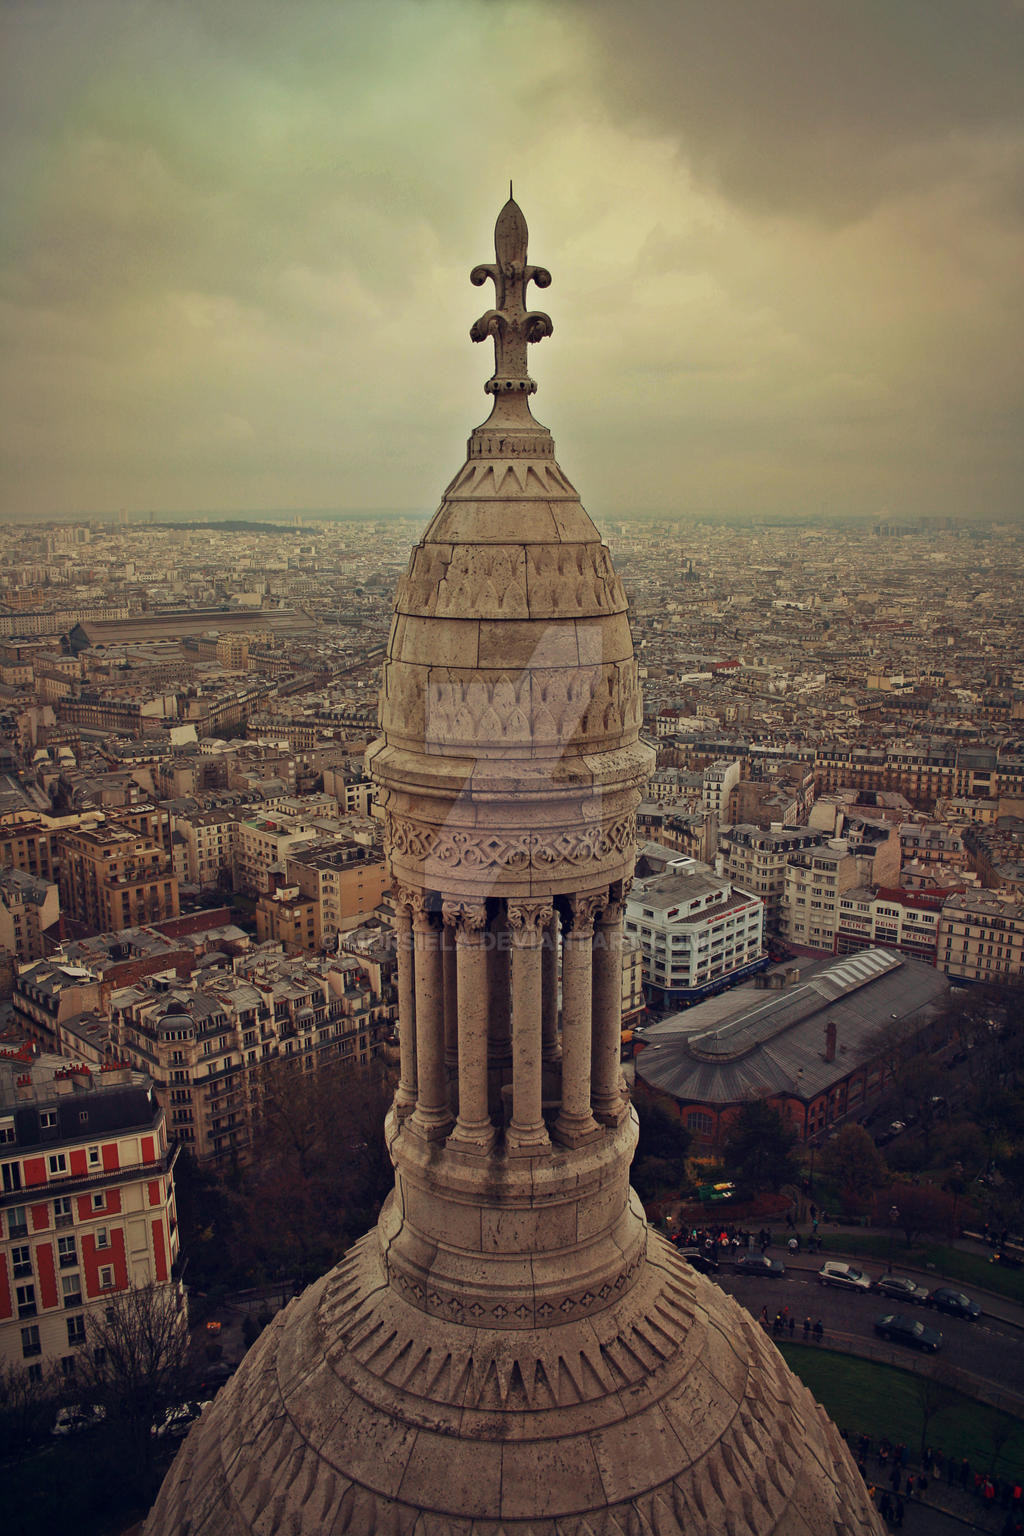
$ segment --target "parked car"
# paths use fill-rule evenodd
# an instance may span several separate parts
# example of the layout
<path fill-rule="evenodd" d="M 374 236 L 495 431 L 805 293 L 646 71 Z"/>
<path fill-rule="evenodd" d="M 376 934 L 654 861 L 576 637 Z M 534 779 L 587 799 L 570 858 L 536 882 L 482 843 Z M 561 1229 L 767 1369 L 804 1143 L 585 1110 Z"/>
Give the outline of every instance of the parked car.
<path fill-rule="evenodd" d="M 936 1352 L 942 1345 L 943 1337 L 940 1332 L 927 1326 L 921 1321 L 907 1317 L 901 1314 L 885 1314 L 876 1320 L 874 1326 L 875 1332 L 891 1342 L 897 1342 L 929 1352 Z"/>
<path fill-rule="evenodd" d="M 59 1409 L 51 1432 L 53 1436 L 66 1436 L 97 1427 L 106 1419 L 106 1409 L 101 1405 L 92 1404 L 80 1405 L 67 1405 Z"/>
<path fill-rule="evenodd" d="M 926 1304 L 929 1296 L 928 1289 L 907 1278 L 889 1274 L 884 1274 L 874 1284 L 874 1289 L 895 1299 L 917 1305 Z"/>
<path fill-rule="evenodd" d="M 871 1289 L 871 1278 L 862 1270 L 845 1262 L 827 1261 L 818 1273 L 819 1284 L 866 1292 Z"/>
<path fill-rule="evenodd" d="M 185 1435 L 202 1412 L 209 1404 L 209 1400 L 204 1401 L 187 1401 L 168 1407 L 157 1421 L 150 1426 L 151 1435 L 161 1438 L 179 1438 Z"/>
<path fill-rule="evenodd" d="M 687 1261 L 692 1267 L 705 1274 L 714 1274 L 718 1272 L 719 1268 L 718 1260 L 713 1251 L 689 1247 L 678 1249 L 681 1257 Z"/>
<path fill-rule="evenodd" d="M 763 1277 L 781 1278 L 785 1273 L 785 1265 L 780 1261 L 772 1259 L 766 1255 L 749 1253 L 740 1256 L 735 1262 L 735 1270 L 738 1274 Z"/>
<path fill-rule="evenodd" d="M 894 1139 L 906 1129 L 906 1121 L 898 1119 L 891 1122 L 879 1135 L 875 1137 L 876 1145 L 881 1146 L 886 1145 Z"/>
<path fill-rule="evenodd" d="M 981 1316 L 981 1309 L 978 1303 L 965 1294 L 948 1287 L 941 1287 L 931 1291 L 927 1298 L 927 1305 L 954 1316 L 975 1322 Z"/>

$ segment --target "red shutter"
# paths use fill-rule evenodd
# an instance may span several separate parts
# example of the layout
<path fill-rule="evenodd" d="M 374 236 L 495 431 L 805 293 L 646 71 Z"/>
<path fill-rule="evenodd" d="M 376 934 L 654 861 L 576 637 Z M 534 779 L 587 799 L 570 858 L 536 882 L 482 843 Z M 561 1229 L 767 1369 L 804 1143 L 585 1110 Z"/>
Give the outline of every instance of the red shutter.
<path fill-rule="evenodd" d="M 46 1182 L 46 1174 L 45 1161 L 43 1157 L 25 1158 L 24 1165 L 24 1176 L 26 1185 L 38 1185 Z"/>
<path fill-rule="evenodd" d="M 85 1175 L 87 1171 L 87 1165 L 86 1152 L 84 1148 L 75 1148 L 70 1153 L 70 1170 L 72 1175 L 79 1176 Z"/>
<path fill-rule="evenodd" d="M 153 1136 L 144 1136 L 142 1139 L 142 1159 L 144 1163 L 150 1163 L 156 1161 L 155 1142 Z"/>
<path fill-rule="evenodd" d="M 148 1197 L 150 1206 L 158 1206 L 161 1202 L 161 1184 L 159 1180 L 151 1180 L 148 1184 Z"/>
<path fill-rule="evenodd" d="M 120 1167 L 118 1146 L 116 1142 L 104 1143 L 102 1147 L 102 1162 L 105 1170 L 116 1170 Z"/>
<path fill-rule="evenodd" d="M 8 1266 L 6 1254 L 0 1252 L 0 1319 L 13 1317 L 13 1310 L 11 1290 L 8 1275 Z"/>
<path fill-rule="evenodd" d="M 36 1247 L 36 1260 L 43 1306 L 49 1308 L 59 1305 L 52 1243 L 43 1243 Z"/>
<path fill-rule="evenodd" d="M 164 1237 L 163 1219 L 152 1221 L 153 1242 L 156 1280 L 164 1283 L 168 1278 L 168 1270 Z"/>
<path fill-rule="evenodd" d="M 32 1230 L 39 1231 L 49 1229 L 49 1206 L 45 1203 L 36 1203 L 31 1206 Z"/>

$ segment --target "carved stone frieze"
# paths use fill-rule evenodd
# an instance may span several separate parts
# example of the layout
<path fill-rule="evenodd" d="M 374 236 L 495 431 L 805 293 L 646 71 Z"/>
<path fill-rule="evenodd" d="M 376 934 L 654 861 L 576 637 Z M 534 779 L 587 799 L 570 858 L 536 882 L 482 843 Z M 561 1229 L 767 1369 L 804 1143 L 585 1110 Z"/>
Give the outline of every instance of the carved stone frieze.
<path fill-rule="evenodd" d="M 392 661 L 386 669 L 382 722 L 387 729 L 403 739 L 413 738 L 438 747 L 473 746 L 475 750 L 504 746 L 518 748 L 564 748 L 572 743 L 582 749 L 593 743 L 633 739 L 642 721 L 642 700 L 634 665 L 615 663 L 573 669 L 493 671 L 403 665 Z"/>
<path fill-rule="evenodd" d="M 488 919 L 486 905 L 483 901 L 447 900 L 442 903 L 442 912 L 445 923 L 455 928 L 457 938 L 478 934 L 486 928 Z"/>
<path fill-rule="evenodd" d="M 396 856 L 429 865 L 438 872 L 463 870 L 474 875 L 485 873 L 520 872 L 530 868 L 547 872 L 564 865 L 582 866 L 626 853 L 636 842 L 636 818 L 632 812 L 606 826 L 594 825 L 561 831 L 527 832 L 512 835 L 481 830 L 433 829 L 387 812 L 385 816 L 386 837 Z"/>

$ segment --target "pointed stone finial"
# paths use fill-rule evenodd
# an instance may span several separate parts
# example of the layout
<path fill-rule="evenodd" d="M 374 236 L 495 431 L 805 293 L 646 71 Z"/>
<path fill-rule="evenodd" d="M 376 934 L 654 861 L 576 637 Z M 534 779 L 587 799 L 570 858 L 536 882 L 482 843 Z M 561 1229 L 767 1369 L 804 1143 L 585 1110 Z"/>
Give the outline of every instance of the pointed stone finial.
<path fill-rule="evenodd" d="M 536 392 L 536 384 L 527 373 L 527 346 L 553 334 L 552 320 L 545 312 L 527 310 L 526 289 L 531 280 L 541 289 L 549 286 L 552 278 L 546 269 L 527 264 L 528 228 L 522 212 L 512 197 L 510 184 L 510 197 L 498 216 L 495 227 L 495 264 L 481 264 L 471 271 L 470 281 L 480 287 L 490 277 L 495 283 L 495 307 L 484 313 L 471 327 L 470 336 L 475 343 L 493 337 L 495 349 L 495 368 L 493 376 L 485 385 L 485 392 L 496 396 L 513 395 L 525 396 Z"/>

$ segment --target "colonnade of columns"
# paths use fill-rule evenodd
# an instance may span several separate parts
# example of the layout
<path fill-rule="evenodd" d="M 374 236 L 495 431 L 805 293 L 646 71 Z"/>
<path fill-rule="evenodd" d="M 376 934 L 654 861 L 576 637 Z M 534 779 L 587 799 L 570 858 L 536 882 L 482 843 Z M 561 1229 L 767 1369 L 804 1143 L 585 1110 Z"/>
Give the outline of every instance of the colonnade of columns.
<path fill-rule="evenodd" d="M 620 1086 L 623 884 L 616 883 L 599 892 L 540 900 L 443 900 L 433 893 L 407 887 L 397 889 L 398 995 L 401 1062 L 395 1109 L 414 1134 L 471 1153 L 489 1153 L 503 1130 L 506 1152 L 532 1156 L 556 1141 L 572 1147 L 593 1138 L 604 1124 L 616 1124 L 624 1112 Z"/>

